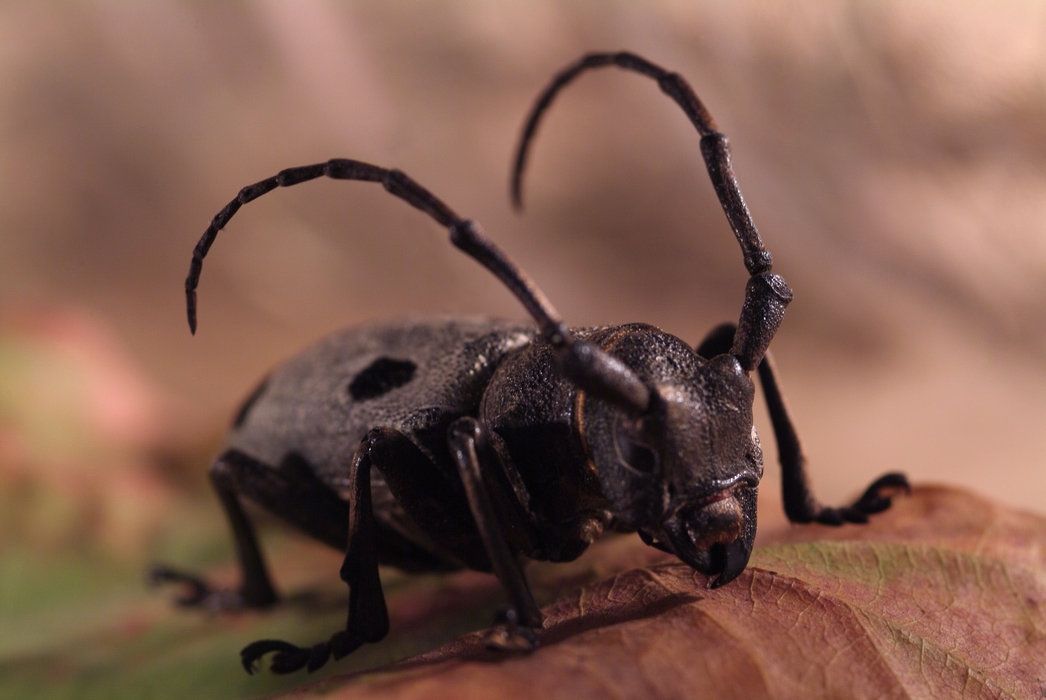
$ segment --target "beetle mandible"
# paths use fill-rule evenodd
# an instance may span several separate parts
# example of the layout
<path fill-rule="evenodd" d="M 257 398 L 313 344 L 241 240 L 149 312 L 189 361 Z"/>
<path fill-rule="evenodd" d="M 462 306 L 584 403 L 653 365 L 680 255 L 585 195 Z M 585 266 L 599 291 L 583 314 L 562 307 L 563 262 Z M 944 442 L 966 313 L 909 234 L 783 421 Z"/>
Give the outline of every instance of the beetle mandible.
<path fill-rule="evenodd" d="M 560 90 L 588 69 L 615 66 L 650 77 L 682 108 L 700 135 L 702 157 L 750 274 L 738 323 L 717 326 L 697 348 L 648 324 L 570 329 L 531 279 L 478 228 L 404 173 L 345 158 L 291 169 L 243 189 L 212 221 L 194 250 L 185 288 L 190 329 L 196 329 L 196 291 L 204 259 L 216 237 L 241 206 L 274 189 L 322 177 L 375 182 L 449 229 L 451 242 L 498 277 L 525 307 L 535 324 L 444 317 L 369 324 L 328 337 L 275 370 L 245 402 L 210 476 L 231 524 L 243 580 L 238 591 L 216 591 L 196 577 L 163 566 L 152 569 L 152 580 L 181 582 L 191 587 L 182 604 L 263 608 L 278 601 L 257 542 L 239 499 L 248 498 L 346 554 L 340 574 L 350 591 L 347 627 L 310 648 L 274 640 L 255 641 L 240 652 L 248 673 L 270 651 L 274 673 L 314 670 L 388 634 L 389 621 L 378 571 L 379 563 L 413 571 L 473 569 L 495 573 L 512 604 L 489 642 L 504 649 L 532 650 L 543 617 L 528 587 L 521 559 L 561 562 L 575 559 L 604 531 L 637 532 L 645 543 L 674 554 L 720 587 L 737 577 L 747 566 L 756 531 L 756 499 L 764 459 L 753 423 L 754 371 L 758 373 L 778 446 L 785 512 L 792 522 L 859 523 L 890 506 L 890 492 L 908 489 L 905 475 L 893 472 L 877 479 L 851 507 L 824 507 L 812 496 L 797 435 L 784 403 L 767 349 L 793 293 L 776 273 L 734 178 L 727 140 L 686 80 L 630 52 L 588 54 L 558 73 L 537 99 L 525 125 L 512 171 L 512 197 L 517 209 L 529 146 L 543 115 Z"/>

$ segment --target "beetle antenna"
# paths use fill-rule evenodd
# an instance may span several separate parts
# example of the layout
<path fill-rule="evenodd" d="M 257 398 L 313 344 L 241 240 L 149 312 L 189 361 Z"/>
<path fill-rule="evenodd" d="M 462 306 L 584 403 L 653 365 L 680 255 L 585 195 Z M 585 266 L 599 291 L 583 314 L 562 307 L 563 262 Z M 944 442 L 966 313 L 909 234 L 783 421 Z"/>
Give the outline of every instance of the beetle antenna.
<path fill-rule="evenodd" d="M 452 243 L 495 275 L 523 305 L 537 323 L 543 338 L 554 347 L 562 370 L 567 377 L 582 389 L 634 412 L 643 412 L 649 404 L 650 391 L 636 375 L 620 361 L 590 343 L 574 340 L 566 324 L 544 294 L 523 270 L 487 237 L 475 222 L 462 218 L 433 194 L 402 172 L 348 159 L 333 159 L 324 163 L 285 169 L 276 175 L 244 188 L 215 216 L 195 247 L 185 285 L 188 320 L 191 332 L 195 333 L 197 321 L 197 289 L 204 259 L 218 234 L 243 205 L 279 187 L 287 187 L 322 177 L 335 179 L 381 182 L 388 192 L 427 214 L 449 230 Z"/>
<path fill-rule="evenodd" d="M 674 100 L 683 110 L 700 135 L 702 154 L 718 197 L 733 231 L 742 248 L 745 264 L 750 275 L 768 272 L 773 264 L 770 253 L 765 249 L 742 196 L 732 169 L 727 138 L 720 133 L 714 120 L 691 86 L 682 77 L 630 52 L 587 54 L 558 73 L 537 99 L 526 121 L 514 161 L 511 180 L 511 198 L 516 209 L 522 209 L 522 177 L 525 169 L 530 145 L 541 119 L 553 100 L 560 91 L 582 73 L 590 69 L 614 66 L 642 74 L 657 81 L 662 91 Z"/>

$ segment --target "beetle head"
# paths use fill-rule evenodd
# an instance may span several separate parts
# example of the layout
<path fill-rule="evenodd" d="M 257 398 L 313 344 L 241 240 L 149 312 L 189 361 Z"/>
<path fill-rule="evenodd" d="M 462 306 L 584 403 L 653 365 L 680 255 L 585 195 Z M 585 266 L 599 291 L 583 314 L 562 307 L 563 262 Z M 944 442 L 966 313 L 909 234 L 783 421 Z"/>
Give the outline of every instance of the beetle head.
<path fill-rule="evenodd" d="M 674 343 L 661 338 L 644 349 L 622 347 L 624 358 L 652 389 L 649 410 L 633 416 L 607 403 L 584 399 L 580 412 L 585 440 L 607 496 L 616 523 L 621 529 L 637 531 L 646 543 L 677 555 L 682 561 L 705 574 L 718 576 L 710 585 L 721 586 L 741 574 L 747 563 L 755 537 L 757 488 L 763 470 L 761 449 L 752 418 L 754 385 L 735 357 L 726 353 L 706 362 L 679 340 L 668 336 Z"/>

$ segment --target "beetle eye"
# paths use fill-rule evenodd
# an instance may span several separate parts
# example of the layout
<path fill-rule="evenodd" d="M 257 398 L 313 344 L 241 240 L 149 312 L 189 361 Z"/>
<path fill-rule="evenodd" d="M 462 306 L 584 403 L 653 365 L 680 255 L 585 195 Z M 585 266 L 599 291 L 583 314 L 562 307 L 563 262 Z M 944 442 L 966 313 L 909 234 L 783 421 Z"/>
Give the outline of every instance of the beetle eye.
<path fill-rule="evenodd" d="M 631 470 L 645 474 L 652 474 L 656 472 L 658 467 L 657 455 L 651 447 L 635 441 L 628 431 L 619 428 L 615 433 L 615 446 L 619 462 Z"/>

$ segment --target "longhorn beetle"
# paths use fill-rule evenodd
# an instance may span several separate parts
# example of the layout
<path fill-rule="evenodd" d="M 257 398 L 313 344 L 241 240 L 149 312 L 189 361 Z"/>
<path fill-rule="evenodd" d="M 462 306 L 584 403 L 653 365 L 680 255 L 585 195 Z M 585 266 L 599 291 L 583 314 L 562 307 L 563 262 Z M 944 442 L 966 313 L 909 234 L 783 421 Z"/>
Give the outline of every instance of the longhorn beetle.
<path fill-rule="evenodd" d="M 513 166 L 511 192 L 517 209 L 529 146 L 545 111 L 562 88 L 588 69 L 615 66 L 650 77 L 681 107 L 699 133 L 703 158 L 750 275 L 738 324 L 720 325 L 696 347 L 647 324 L 570 329 L 532 280 L 471 222 L 402 172 L 347 159 L 288 169 L 246 188 L 216 215 L 195 248 L 185 288 L 190 329 L 196 329 L 196 291 L 204 259 L 216 237 L 241 206 L 268 192 L 321 177 L 375 182 L 449 229 L 451 242 L 494 274 L 526 308 L 535 325 L 480 319 L 436 318 L 374 323 L 332 335 L 289 361 L 264 380 L 239 411 L 223 452 L 209 473 L 232 527 L 243 579 L 238 591 L 217 591 L 195 576 L 159 566 L 150 577 L 189 585 L 185 605 L 264 608 L 278 601 L 240 496 L 260 504 L 317 539 L 347 553 L 340 573 L 350 590 L 347 627 L 309 648 L 273 640 L 255 641 L 240 652 L 247 672 L 270 651 L 274 673 L 312 670 L 386 636 L 389 622 L 378 570 L 380 563 L 412 571 L 471 569 L 495 573 L 511 604 L 489 642 L 503 649 L 532 650 L 543 621 L 520 563 L 525 560 L 573 561 L 604 531 L 632 532 L 709 577 L 712 589 L 728 583 L 745 570 L 755 538 L 757 489 L 764 461 L 753 421 L 754 371 L 758 371 L 778 445 L 785 511 L 792 522 L 859 523 L 890 506 L 890 495 L 909 486 L 903 473 L 885 474 L 848 508 L 821 506 L 810 491 L 800 444 L 782 397 L 767 349 L 792 296 L 755 228 L 732 171 L 727 140 L 685 79 L 631 53 L 590 53 L 557 74 L 535 102 L 524 129 Z"/>

